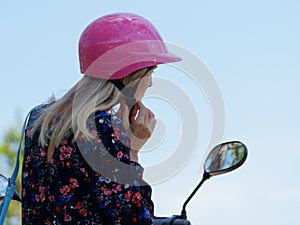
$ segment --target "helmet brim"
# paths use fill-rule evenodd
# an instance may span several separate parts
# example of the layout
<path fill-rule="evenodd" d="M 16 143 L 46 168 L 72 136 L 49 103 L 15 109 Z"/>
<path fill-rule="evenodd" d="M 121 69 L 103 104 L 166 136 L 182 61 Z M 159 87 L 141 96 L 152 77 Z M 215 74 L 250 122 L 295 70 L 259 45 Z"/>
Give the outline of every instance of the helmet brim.
<path fill-rule="evenodd" d="M 101 57 L 96 60 L 89 66 L 85 72 L 85 75 L 108 80 L 112 80 L 119 79 L 125 77 L 134 72 L 141 69 L 162 64 L 172 63 L 181 61 L 182 59 L 174 54 L 169 52 L 161 54 L 153 54 L 137 52 L 130 52 L 130 54 L 127 54 L 127 57 L 122 57 L 120 54 L 117 58 L 115 54 L 113 59 L 109 58 L 104 59 Z"/>

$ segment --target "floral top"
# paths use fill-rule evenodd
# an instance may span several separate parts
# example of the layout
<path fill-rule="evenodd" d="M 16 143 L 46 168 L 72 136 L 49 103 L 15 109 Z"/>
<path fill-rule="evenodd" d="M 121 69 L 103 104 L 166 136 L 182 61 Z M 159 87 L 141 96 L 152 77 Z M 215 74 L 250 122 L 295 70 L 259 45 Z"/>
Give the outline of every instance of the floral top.
<path fill-rule="evenodd" d="M 47 161 L 46 149 L 38 144 L 38 134 L 31 137 L 30 133 L 39 115 L 45 106 L 41 105 L 33 109 L 27 125 L 25 141 L 25 149 L 22 176 L 22 224 L 27 225 L 73 224 L 84 225 L 129 225 L 133 224 L 148 225 L 153 224 L 153 204 L 151 200 L 151 187 L 142 179 L 143 169 L 139 164 L 130 162 L 129 154 L 128 139 L 119 120 L 115 119 L 107 112 L 99 111 L 89 117 L 87 123 L 88 131 L 96 138 L 88 140 L 80 134 L 76 140 L 72 142 L 73 135 L 67 135 L 55 150 L 51 162 Z"/>

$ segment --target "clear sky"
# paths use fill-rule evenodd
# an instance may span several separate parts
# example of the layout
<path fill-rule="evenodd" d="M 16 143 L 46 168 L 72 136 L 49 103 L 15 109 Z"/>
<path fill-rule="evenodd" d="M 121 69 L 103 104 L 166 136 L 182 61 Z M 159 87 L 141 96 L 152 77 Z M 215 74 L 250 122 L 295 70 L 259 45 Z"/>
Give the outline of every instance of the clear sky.
<path fill-rule="evenodd" d="M 211 178 L 203 187 L 187 207 L 189 217 L 192 224 L 255 225 L 271 224 L 276 225 L 288 224 L 293 225 L 299 224 L 300 193 L 299 166 L 300 151 L 297 144 L 300 134 L 300 107 L 299 103 L 300 65 L 300 2 L 295 0 L 209 1 L 185 1 L 156 0 L 148 1 L 133 0 L 115 1 L 59 1 L 55 0 L 47 1 L 8 1 L 0 0 L 0 50 L 1 88 L 0 135 L 4 134 L 7 129 L 15 124 L 17 118 L 23 119 L 30 108 L 45 101 L 53 93 L 60 96 L 80 78 L 77 50 L 77 45 L 80 34 L 86 25 L 94 19 L 108 13 L 122 11 L 137 13 L 149 19 L 158 29 L 166 41 L 180 46 L 194 53 L 207 65 L 218 85 L 224 99 L 226 124 L 223 141 L 241 139 L 249 148 L 249 158 L 243 167 L 233 173 Z M 172 67 L 163 67 L 153 75 L 166 78 L 178 85 L 190 98 L 199 118 L 199 139 L 196 151 L 184 167 L 175 175 L 164 181 L 153 185 L 153 196 L 156 215 L 171 215 L 180 213 L 182 203 L 201 178 L 201 165 L 213 124 L 209 106 L 210 100 L 205 93 Z M 173 109 L 167 103 L 166 107 L 152 106 L 157 116 L 166 121 L 162 127 L 164 136 L 161 140 L 160 148 L 143 152 L 142 160 L 146 166 L 158 162 L 168 156 L 174 154 L 172 144 L 188 134 L 181 134 L 181 109 L 174 110 L 178 101 Z M 172 78 L 168 75 L 173 72 L 178 74 Z M 151 100 L 148 105 L 151 109 Z M 166 100 L 160 104 L 166 104 Z"/>

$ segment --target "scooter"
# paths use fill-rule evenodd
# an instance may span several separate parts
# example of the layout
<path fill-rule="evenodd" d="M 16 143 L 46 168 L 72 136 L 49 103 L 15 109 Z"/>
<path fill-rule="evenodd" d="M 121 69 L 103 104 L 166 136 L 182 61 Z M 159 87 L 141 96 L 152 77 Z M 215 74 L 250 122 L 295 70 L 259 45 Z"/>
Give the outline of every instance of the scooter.
<path fill-rule="evenodd" d="M 189 202 L 205 181 L 211 177 L 229 172 L 234 170 L 241 166 L 245 161 L 247 157 L 248 153 L 247 148 L 242 142 L 236 141 L 232 141 L 219 144 L 212 149 L 208 155 L 204 163 L 204 171 L 202 179 L 186 200 L 183 205 L 182 210 L 180 215 L 175 215 L 168 217 L 154 217 L 154 225 L 191 225 L 191 222 L 187 218 L 186 207 Z M 9 179 L 4 176 L 0 174 L 0 200 L 3 200 L 6 195 L 11 184 Z M 21 202 L 21 198 L 17 191 L 13 191 L 11 195 L 11 199 Z M 0 206 L 0 213 L 1 217 L 5 216 L 5 213 L 3 213 L 3 201 Z"/>

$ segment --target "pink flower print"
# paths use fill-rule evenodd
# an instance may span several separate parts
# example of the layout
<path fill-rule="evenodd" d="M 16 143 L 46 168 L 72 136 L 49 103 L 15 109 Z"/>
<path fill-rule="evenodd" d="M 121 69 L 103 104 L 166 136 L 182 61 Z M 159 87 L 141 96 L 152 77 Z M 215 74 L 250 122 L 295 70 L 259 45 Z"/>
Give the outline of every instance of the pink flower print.
<path fill-rule="evenodd" d="M 26 131 L 26 137 L 29 137 L 31 133 L 31 132 L 28 128 Z"/>
<path fill-rule="evenodd" d="M 70 180 L 70 188 L 73 189 L 74 189 L 74 188 L 79 186 L 77 180 L 73 178 L 70 178 L 69 182 Z"/>
<path fill-rule="evenodd" d="M 112 194 L 112 191 L 108 189 L 105 191 L 104 190 L 104 195 L 109 196 Z"/>
<path fill-rule="evenodd" d="M 97 131 L 95 130 L 93 130 L 89 133 L 94 137 L 98 136 L 97 135 Z"/>
<path fill-rule="evenodd" d="M 41 157 L 45 157 L 46 156 L 46 152 L 44 148 L 40 148 L 40 153 Z"/>
<path fill-rule="evenodd" d="M 65 214 L 64 217 L 64 221 L 67 222 L 71 221 L 72 219 L 72 218 L 69 214 Z"/>
<path fill-rule="evenodd" d="M 44 187 L 39 187 L 39 191 L 40 193 L 44 193 L 46 188 Z"/>
<path fill-rule="evenodd" d="M 38 195 L 39 194 L 35 194 L 35 200 L 38 202 L 43 202 L 45 199 L 45 187 L 39 187 L 39 190 L 40 194 Z"/>
<path fill-rule="evenodd" d="M 88 173 L 86 172 L 85 168 L 80 168 L 80 171 L 86 176 L 84 177 L 88 177 Z"/>
<path fill-rule="evenodd" d="M 121 185 L 119 184 L 114 184 L 113 186 L 113 190 L 115 193 L 123 191 L 122 190 Z"/>
<path fill-rule="evenodd" d="M 113 138 L 114 136 L 116 140 L 120 140 L 119 139 L 121 133 L 120 132 L 120 128 L 116 126 L 114 126 L 113 129 L 114 129 L 114 133 L 112 134 Z"/>
<path fill-rule="evenodd" d="M 70 168 L 72 167 L 72 162 L 68 161 L 67 160 L 66 165 L 69 169 Z"/>
<path fill-rule="evenodd" d="M 87 215 L 87 210 L 86 209 L 83 209 L 79 210 L 80 215 L 81 213 L 85 218 Z"/>
<path fill-rule="evenodd" d="M 77 209 L 81 209 L 82 207 L 82 206 L 81 202 L 78 202 L 76 207 Z"/>
<path fill-rule="evenodd" d="M 26 189 L 24 187 L 22 190 L 22 196 L 24 197 L 26 194 Z"/>
<path fill-rule="evenodd" d="M 54 199 L 54 195 L 51 195 L 51 193 L 48 197 L 50 201 L 53 201 Z"/>
<path fill-rule="evenodd" d="M 134 213 L 133 218 L 132 218 L 134 223 L 138 222 L 137 221 L 137 217 L 136 213 Z"/>
<path fill-rule="evenodd" d="M 125 198 L 127 202 L 130 201 L 131 197 L 132 197 L 133 193 L 132 191 L 128 191 L 125 195 Z"/>
<path fill-rule="evenodd" d="M 102 192 L 103 190 L 104 195 L 109 196 L 112 194 L 112 191 L 110 190 L 105 186 L 101 187 Z"/>
<path fill-rule="evenodd" d="M 142 206 L 141 205 L 141 195 L 138 191 L 137 193 L 134 194 L 136 195 L 134 195 L 132 200 L 137 206 L 138 207 Z"/>
<path fill-rule="evenodd" d="M 117 154 L 117 158 L 120 159 L 123 157 L 123 152 L 121 151 L 120 150 Z"/>
<path fill-rule="evenodd" d="M 29 155 L 27 155 L 25 163 L 29 163 L 31 160 L 31 156 Z"/>
<path fill-rule="evenodd" d="M 47 219 L 45 222 L 46 225 L 52 225 L 48 218 Z"/>
<path fill-rule="evenodd" d="M 71 153 L 73 149 L 74 148 L 68 147 L 67 147 L 63 145 L 63 146 L 60 147 L 60 160 L 62 161 L 67 158 L 70 158 Z"/>
<path fill-rule="evenodd" d="M 68 195 L 68 194 L 70 191 L 70 189 L 68 185 L 64 185 L 61 189 L 60 187 L 60 191 L 64 196 Z"/>

